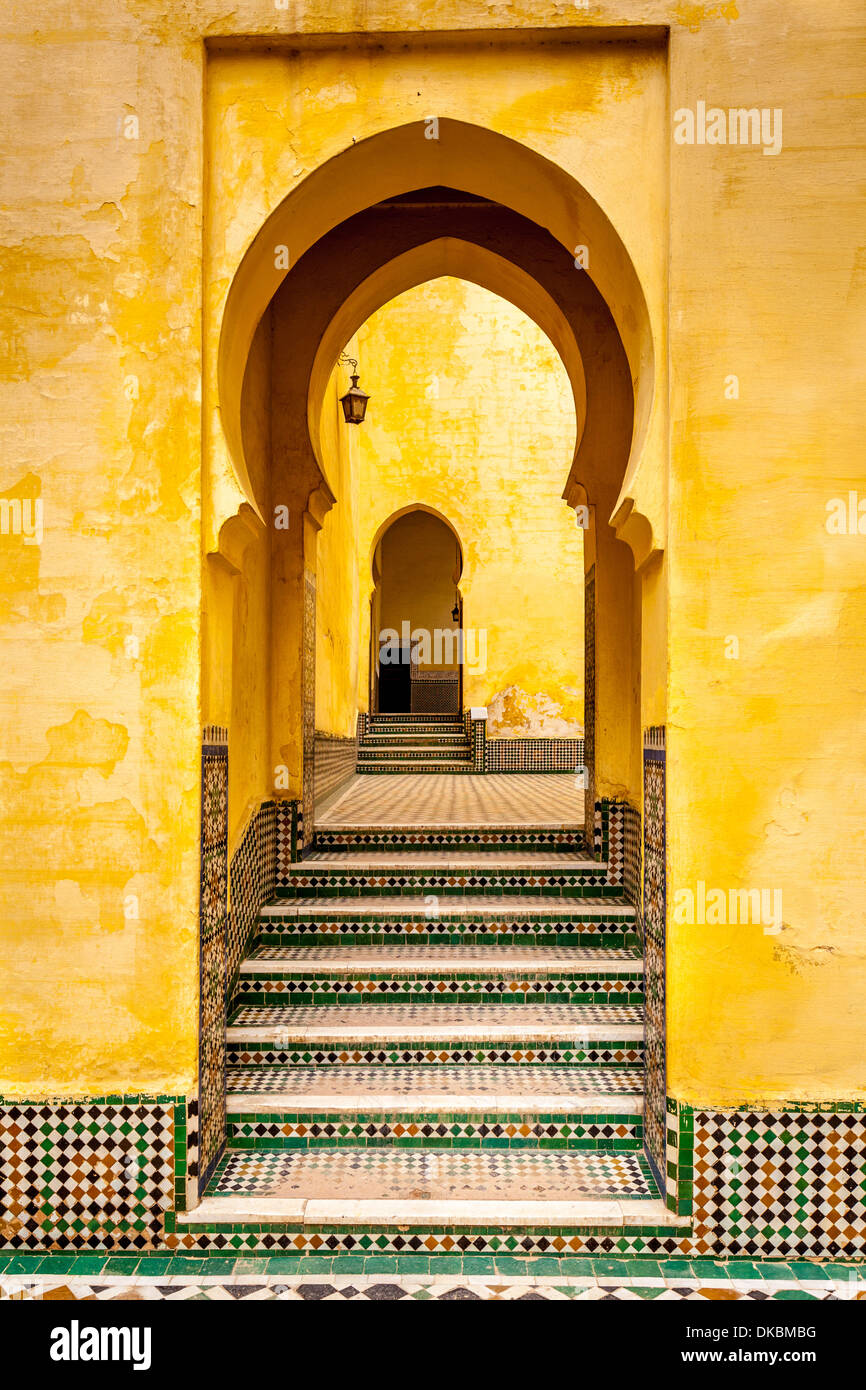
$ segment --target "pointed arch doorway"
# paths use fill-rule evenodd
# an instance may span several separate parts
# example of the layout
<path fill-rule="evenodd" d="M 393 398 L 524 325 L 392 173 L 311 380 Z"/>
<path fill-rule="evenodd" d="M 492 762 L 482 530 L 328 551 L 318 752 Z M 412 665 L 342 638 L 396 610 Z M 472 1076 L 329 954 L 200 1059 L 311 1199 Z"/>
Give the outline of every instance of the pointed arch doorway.
<path fill-rule="evenodd" d="M 388 519 L 374 541 L 371 565 L 374 586 L 370 602 L 370 710 L 375 713 L 460 713 L 463 705 L 463 601 L 459 586 L 463 566 L 462 547 L 454 528 L 437 512 L 418 503 Z"/>

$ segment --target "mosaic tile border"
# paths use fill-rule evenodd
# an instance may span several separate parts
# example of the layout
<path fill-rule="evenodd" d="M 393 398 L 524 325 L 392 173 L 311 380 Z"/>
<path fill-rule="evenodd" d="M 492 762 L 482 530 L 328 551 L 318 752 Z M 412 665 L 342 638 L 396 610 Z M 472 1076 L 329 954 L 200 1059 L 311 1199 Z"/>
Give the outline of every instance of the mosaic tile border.
<path fill-rule="evenodd" d="M 286 868 L 277 878 L 277 897 L 282 900 L 343 898 L 414 897 L 432 894 L 463 899 L 472 896 L 517 897 L 524 896 L 579 900 L 586 897 L 621 899 L 622 868 L 617 872 L 613 865 L 565 862 L 554 870 L 535 868 L 531 866 L 492 864 L 488 867 L 481 861 L 465 869 L 413 867 L 377 869 L 353 866 L 326 868 L 303 861 Z"/>
<path fill-rule="evenodd" d="M 304 820 L 302 803 L 296 799 L 282 799 L 275 802 L 276 852 L 275 875 L 275 889 L 285 883 L 292 864 L 300 860 L 304 845 Z"/>
<path fill-rule="evenodd" d="M 585 728 L 584 745 L 584 759 L 587 770 L 584 823 L 587 827 L 593 824 L 593 814 L 596 803 L 595 788 L 595 736 L 596 714 L 596 618 L 595 564 L 585 573 L 584 592 L 584 721 Z"/>
<path fill-rule="evenodd" d="M 645 1122 L 648 1157 L 659 1180 L 668 1172 L 666 1101 L 666 787 L 665 729 L 657 725 L 644 731 L 643 768 L 644 791 L 642 920 L 644 939 L 646 999 L 645 1034 L 646 1049 Z M 665 1177 L 668 1203 L 676 1207 L 676 1195 L 670 1192 L 670 1177 Z"/>
<path fill-rule="evenodd" d="M 579 1258 L 460 1255 L 451 1257 L 418 1255 L 268 1255 L 267 1251 L 251 1256 L 222 1253 L 128 1255 L 88 1254 L 55 1256 L 39 1254 L 0 1255 L 0 1298 L 40 1298 L 46 1289 L 58 1288 L 64 1298 L 122 1299 L 130 1290 L 175 1301 L 201 1295 L 232 1301 L 290 1297 L 318 1300 L 336 1297 L 393 1300 L 402 1290 L 409 1298 L 453 1297 L 455 1289 L 483 1297 L 537 1296 L 591 1298 L 624 1297 L 682 1299 L 701 1294 L 708 1298 L 743 1299 L 863 1300 L 866 1296 L 862 1265 L 810 1261 L 770 1262 L 743 1259 L 620 1257 Z"/>
<path fill-rule="evenodd" d="M 321 920 L 312 919 L 268 918 L 261 923 L 256 937 L 258 944 L 302 946 L 308 944 L 345 944 L 370 945 L 407 943 L 455 945 L 463 943 L 495 945 L 512 940 L 521 945 L 578 945 L 590 939 L 606 946 L 630 946 L 637 940 L 634 920 L 612 916 L 607 920 L 575 910 L 547 919 L 535 915 L 532 919 L 476 917 L 466 912 L 451 916 L 445 907 L 436 918 L 425 919 L 409 910 L 404 917 L 386 918 L 371 912 L 337 915 Z"/>
<path fill-rule="evenodd" d="M 520 849 L 555 852 L 586 852 L 586 841 L 582 829 L 562 830 L 535 829 L 530 826 L 492 826 L 488 829 L 474 830 L 458 826 L 451 829 L 435 826 L 407 828 L 382 826 L 378 827 L 358 827 L 339 829 L 315 828 L 313 850 L 354 851 L 369 849 L 449 849 L 475 851 L 499 851 L 503 849 Z"/>
<path fill-rule="evenodd" d="M 206 1182 L 218 1159 L 225 1142 L 225 1081 L 226 967 L 228 908 L 228 730 L 215 726 L 204 729 L 201 756 L 200 894 L 199 921 L 199 1052 L 200 1162 L 202 1183 Z"/>
<path fill-rule="evenodd" d="M 747 1107 L 719 1110 L 696 1107 L 667 1099 L 668 1206 L 672 1185 L 679 1214 L 692 1215 L 696 1235 L 718 1254 L 811 1258 L 866 1258 L 866 1104 L 838 1101 L 831 1108 L 779 1103 L 772 1111 Z"/>
<path fill-rule="evenodd" d="M 357 764 L 359 744 L 357 738 L 340 737 L 316 731 L 314 737 L 314 796 L 317 804 L 326 796 L 335 795 L 353 778 Z"/>
<path fill-rule="evenodd" d="M 7 1101 L 0 1106 L 0 1165 L 4 1194 L 0 1239 L 7 1250 L 143 1252 L 161 1250 L 316 1253 L 484 1253 L 638 1255 L 750 1255 L 782 1261 L 864 1257 L 864 1174 L 866 1147 L 866 1109 L 861 1103 L 837 1102 L 834 1107 L 781 1106 L 779 1112 L 709 1111 L 672 1103 L 678 1137 L 687 1134 L 692 1117 L 696 1163 L 693 1228 L 673 1233 L 668 1227 L 519 1231 L 503 1236 L 502 1231 L 413 1230 L 298 1229 L 296 1225 L 198 1225 L 191 1231 L 178 1226 L 171 1207 L 183 1208 L 183 1185 L 194 1164 L 193 1097 L 128 1095 L 64 1102 Z"/>
<path fill-rule="evenodd" d="M 231 995 L 235 985 L 239 966 L 257 930 L 258 916 L 262 906 L 274 896 L 276 884 L 277 836 L 276 804 L 272 801 L 264 801 L 249 820 L 240 843 L 231 858 L 229 874 L 230 906 L 228 921 L 226 970 L 227 994 Z"/>
<path fill-rule="evenodd" d="M 233 1113 L 228 1121 L 231 1149 L 271 1149 L 325 1146 L 429 1148 L 499 1148 L 522 1149 L 555 1148 L 592 1151 L 633 1152 L 642 1149 L 642 1121 L 638 1115 L 553 1113 L 545 1116 L 478 1112 L 444 1113 L 422 1117 L 396 1109 L 392 1112 L 354 1115 L 287 1111 L 256 1113 Z"/>
<path fill-rule="evenodd" d="M 585 738 L 545 738 L 487 739 L 485 771 L 489 773 L 516 773 L 575 772 L 585 764 Z"/>
<path fill-rule="evenodd" d="M 312 838 L 315 804 L 315 702 L 317 581 L 315 572 L 305 566 L 303 574 L 303 601 L 301 671 L 302 679 L 302 800 L 303 816 L 297 825 L 302 845 Z"/>
<path fill-rule="evenodd" d="M 459 712 L 460 695 L 460 671 L 452 672 L 421 670 L 413 664 L 410 674 L 410 704 L 412 713 L 444 713 Z"/>
<path fill-rule="evenodd" d="M 185 1210 L 191 1191 L 187 1186 L 196 1157 L 198 1137 L 187 1128 L 197 1109 L 193 1098 L 170 1096 L 114 1095 L 75 1101 L 0 1101 L 0 1177 L 2 1181 L 2 1218 L 0 1222 L 0 1246 L 17 1250 L 147 1250 L 161 1246 L 165 1219 L 172 1210 Z"/>
<path fill-rule="evenodd" d="M 269 1066 L 401 1066 L 409 1064 L 447 1065 L 479 1065 L 502 1064 L 525 1066 L 561 1064 L 589 1067 L 640 1067 L 643 1062 L 643 1043 L 609 1039 L 588 1041 L 570 1038 L 553 1038 L 528 1044 L 525 1040 L 463 1041 L 445 1038 L 441 1040 L 393 1040 L 329 1043 L 325 1041 L 311 1043 L 287 1041 L 275 1026 L 274 1037 L 250 1042 L 227 1042 L 227 1064 L 232 1067 Z"/>
<path fill-rule="evenodd" d="M 232 998 L 232 1008 L 243 1003 L 265 1005 L 270 1003 L 330 1005 L 350 1005 L 363 1009 L 366 1003 L 464 1003 L 525 1004 L 537 1003 L 586 1004 L 612 1002 L 640 1006 L 644 998 L 642 973 L 611 975 L 602 971 L 558 971 L 555 976 L 527 973 L 514 977 L 495 978 L 495 962 L 487 969 L 451 975 L 424 973 L 422 964 L 417 974 L 369 972 L 336 975 L 325 970 L 281 975 L 271 972 L 257 976 L 244 975 L 238 979 Z"/>

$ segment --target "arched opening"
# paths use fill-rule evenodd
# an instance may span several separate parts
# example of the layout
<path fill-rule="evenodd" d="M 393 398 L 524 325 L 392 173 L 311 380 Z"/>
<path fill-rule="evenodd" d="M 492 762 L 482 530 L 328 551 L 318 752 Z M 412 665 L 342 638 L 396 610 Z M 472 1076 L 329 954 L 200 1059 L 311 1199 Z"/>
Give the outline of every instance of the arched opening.
<path fill-rule="evenodd" d="M 462 709 L 463 635 L 462 596 L 458 587 L 462 570 L 462 550 L 453 528 L 431 510 L 419 505 L 388 521 L 376 542 L 372 567 L 374 589 L 371 598 L 370 710 L 374 713 L 459 713 Z"/>
<path fill-rule="evenodd" d="M 653 342 L 648 309 L 630 259 L 603 211 L 572 178 L 531 151 L 481 128 L 443 120 L 435 150 L 425 149 L 421 130 L 404 127 L 365 140 L 318 170 L 277 207 L 248 250 L 227 293 L 219 350 L 220 431 L 210 431 L 218 454 L 223 436 L 243 491 L 266 520 L 281 505 L 293 518 L 285 532 L 271 532 L 269 760 L 288 769 L 287 791 L 301 800 L 311 834 L 313 815 L 312 765 L 315 721 L 316 536 L 342 488 L 322 427 L 334 437 L 329 395 L 334 358 L 376 307 L 436 274 L 463 275 L 524 309 L 549 335 L 568 371 L 578 420 L 572 467 L 562 479 L 567 500 L 583 515 L 587 604 L 586 699 L 586 823 L 591 823 L 597 798 L 640 798 L 641 584 L 634 567 L 658 551 L 664 524 L 664 487 L 654 479 L 641 491 L 636 479 L 658 429 Z M 590 272 L 575 262 L 573 245 L 589 240 L 594 249 Z M 288 271 L 274 269 L 273 245 L 288 245 Z M 217 511 L 227 486 L 214 486 Z"/>

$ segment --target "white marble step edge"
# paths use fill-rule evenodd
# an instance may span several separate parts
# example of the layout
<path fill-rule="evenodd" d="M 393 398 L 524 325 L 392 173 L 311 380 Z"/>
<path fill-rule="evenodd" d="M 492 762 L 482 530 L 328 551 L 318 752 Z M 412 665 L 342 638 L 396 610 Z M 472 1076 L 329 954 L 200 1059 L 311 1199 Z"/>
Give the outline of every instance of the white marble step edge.
<path fill-rule="evenodd" d="M 315 851 L 315 856 L 291 863 L 285 869 L 288 874 L 326 874 L 333 871 L 358 873 L 391 874 L 434 871 L 468 875 L 498 872 L 498 876 L 520 875 L 567 871 L 575 874 L 592 870 L 599 876 L 606 874 L 606 866 L 595 860 L 566 853 L 547 855 L 542 852 L 527 850 L 524 858 L 516 857 L 521 851 L 506 851 L 508 858 L 500 858 L 497 851 L 487 851 L 483 858 L 468 852 L 456 852 L 463 857 L 450 857 L 448 851 L 426 853 L 422 850 L 406 849 L 400 859 L 400 851 L 371 856 L 345 850 L 334 854 L 329 851 Z"/>
<path fill-rule="evenodd" d="M 378 1043 L 384 1046 L 397 1045 L 403 1042 L 447 1041 L 451 1044 L 470 1043 L 474 1041 L 510 1041 L 524 1046 L 571 1040 L 587 1045 L 600 1041 L 620 1043 L 643 1042 L 644 1024 L 596 1023 L 551 1025 L 546 1028 L 489 1023 L 467 1024 L 432 1024 L 413 1021 L 404 1027 L 363 1024 L 360 1017 L 358 1022 L 344 1025 L 308 1025 L 295 1029 L 278 1022 L 247 1026 L 232 1025 L 226 1028 L 227 1044 L 242 1043 L 279 1042 L 279 1046 L 299 1045 L 309 1047 L 316 1043 L 353 1044 Z M 361 1015 L 368 1011 L 364 1006 L 357 1006 L 356 1011 Z M 265 1012 L 269 1006 L 259 1006 Z"/>
<path fill-rule="evenodd" d="M 642 956 L 627 960 L 609 957 L 600 947 L 590 961 L 569 959 L 567 949 L 537 961 L 509 959 L 507 948 L 488 947 L 489 956 L 480 958 L 476 954 L 462 959 L 425 959 L 426 948 L 407 946 L 405 955 L 384 958 L 368 955 L 364 947 L 334 949 L 334 956 L 311 955 L 309 959 L 267 960 L 243 959 L 240 968 L 240 975 L 262 978 L 290 973 L 303 976 L 333 972 L 354 975 L 368 971 L 389 974 L 418 973 L 459 976 L 467 972 L 477 974 L 481 969 L 497 977 L 519 977 L 527 974 L 557 976 L 562 970 L 602 972 L 609 976 L 640 974 L 645 966 Z M 309 947 L 310 953 L 323 948 Z M 547 948 L 538 947 L 540 953 Z"/>
<path fill-rule="evenodd" d="M 227 1114 L 326 1113 L 356 1114 L 393 1113 L 403 1116 L 415 1114 L 504 1114 L 519 1115 L 544 1114 L 643 1115 L 644 1103 L 643 1094 L 614 1094 L 586 1093 L 582 1095 L 473 1093 L 469 1094 L 435 1092 L 425 1093 L 364 1095 L 363 1090 L 349 1094 L 330 1093 L 323 1091 L 315 1094 L 269 1093 L 252 1092 L 228 1094 L 226 1100 Z"/>
<path fill-rule="evenodd" d="M 360 1225 L 365 1227 L 431 1225 L 474 1227 L 606 1227 L 643 1226 L 690 1227 L 692 1218 L 677 1216 L 666 1208 L 661 1199 L 643 1198 L 525 1201 L 449 1199 L 441 1200 L 270 1198 L 245 1198 L 229 1195 L 204 1197 L 194 1210 L 176 1214 L 178 1225 L 191 1226 L 202 1223 L 286 1222 L 295 1220 L 305 1226 Z"/>

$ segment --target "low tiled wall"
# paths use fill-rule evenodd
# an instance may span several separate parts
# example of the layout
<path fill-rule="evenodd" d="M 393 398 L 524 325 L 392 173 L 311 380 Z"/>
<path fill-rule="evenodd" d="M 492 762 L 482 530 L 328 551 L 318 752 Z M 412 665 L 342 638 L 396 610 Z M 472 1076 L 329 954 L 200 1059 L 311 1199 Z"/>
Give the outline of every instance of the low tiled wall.
<path fill-rule="evenodd" d="M 338 790 L 355 774 L 357 764 L 358 738 L 344 738 L 317 732 L 314 743 L 314 802 L 319 803 L 324 797 Z"/>
<path fill-rule="evenodd" d="M 486 743 L 486 771 L 491 772 L 537 773 L 550 772 L 574 772 L 584 764 L 585 748 L 583 739 L 528 738 L 524 739 L 488 739 Z"/>

